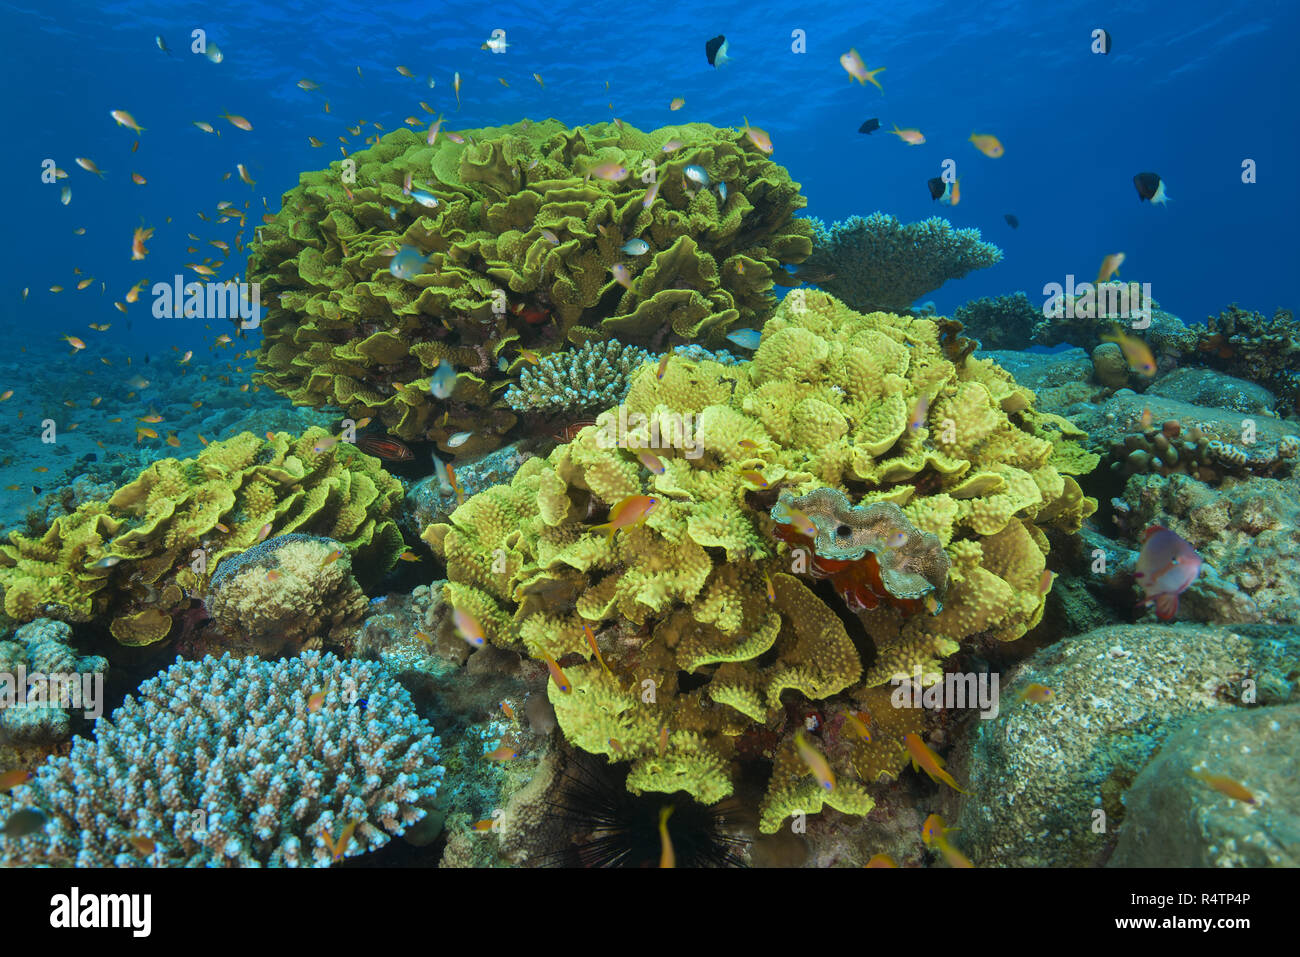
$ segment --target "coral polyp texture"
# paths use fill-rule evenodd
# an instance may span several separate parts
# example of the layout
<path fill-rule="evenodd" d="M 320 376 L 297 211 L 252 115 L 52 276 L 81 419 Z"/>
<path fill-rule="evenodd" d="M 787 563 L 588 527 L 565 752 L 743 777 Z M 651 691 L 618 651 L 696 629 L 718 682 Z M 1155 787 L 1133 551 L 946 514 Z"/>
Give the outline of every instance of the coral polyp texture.
<path fill-rule="evenodd" d="M 984 350 L 1022 350 L 1032 344 L 1032 338 L 1036 324 L 1044 319 L 1041 308 L 1032 303 L 1024 292 L 1017 292 L 1013 294 L 975 299 L 963 304 L 954 311 L 952 317 L 963 324 L 964 331 L 978 338 Z"/>
<path fill-rule="evenodd" d="M 987 268 L 1001 261 L 1004 253 L 995 245 L 981 241 L 979 229 L 954 229 L 948 221 L 938 217 L 905 225 L 887 213 L 877 212 L 867 217 L 855 216 L 828 226 L 814 218 L 814 249 L 804 264 L 805 270 L 830 276 L 817 284 L 862 313 L 877 310 L 904 312 L 920 297 L 976 269 Z"/>
<path fill-rule="evenodd" d="M 71 702 L 62 691 L 76 676 L 102 674 L 107 671 L 108 661 L 101 656 L 79 656 L 71 645 L 73 629 L 65 623 L 46 619 L 38 619 L 17 629 L 11 641 L 0 641 L 0 685 L 5 692 L 15 692 L 21 668 L 28 675 L 60 676 L 48 686 L 51 693 L 49 699 L 10 704 L 0 697 L 0 742 L 24 748 L 50 745 L 71 736 L 71 715 L 62 705 Z"/>
<path fill-rule="evenodd" d="M 546 354 L 589 341 L 618 340 L 657 349 L 686 340 L 721 347 L 730 327 L 759 327 L 774 310 L 773 281 L 790 284 L 781 266 L 802 261 L 811 251 L 810 225 L 793 214 L 806 204 L 797 184 L 739 131 L 691 123 L 644 132 L 622 122 L 569 128 L 554 119 L 438 136 L 433 145 L 408 130 L 398 130 L 346 158 L 354 178 L 336 161 L 329 169 L 304 173 L 253 247 L 248 276 L 261 282 L 266 309 L 260 379 L 299 405 L 338 406 L 354 417 L 371 416 L 400 438 L 445 440 L 457 431 L 475 432 L 458 455 L 492 448 L 517 419 L 502 395 L 527 363 L 523 349 Z M 430 394 L 430 378 L 445 360 L 456 372 L 447 399 Z M 707 186 L 683 175 L 688 165 L 705 170 Z M 400 249 L 407 269 L 391 266 Z"/>
<path fill-rule="evenodd" d="M 379 848 L 424 817 L 442 781 L 438 737 L 415 712 L 408 692 L 378 665 L 312 653 L 275 662 L 225 657 L 182 661 L 147 682 L 108 719 L 97 720 L 94 740 L 75 738 L 70 755 L 46 760 L 33 779 L 0 796 L 0 819 L 26 807 L 45 814 L 45 827 L 27 836 L 0 840 L 0 862 L 6 865 L 147 866 L 323 866 Z"/>
<path fill-rule="evenodd" d="M 447 601 L 479 622 L 490 642 L 558 663 L 571 691 L 551 680 L 548 693 L 567 739 L 584 749 L 630 765 L 628 787 L 636 792 L 685 790 L 707 804 L 731 794 L 742 761 L 776 759 L 760 823 L 770 833 L 795 809 L 865 813 L 873 804 L 865 786 L 903 766 L 902 733 L 847 740 L 819 738 L 839 783 L 822 791 L 795 750 L 792 735 L 809 703 L 836 715 L 852 703 L 881 728 L 899 724 L 879 686 L 919 665 L 926 673 L 973 635 L 1013 641 L 1041 619 L 1045 598 L 1046 528 L 1074 531 L 1095 508 L 1072 477 L 1097 465 L 1067 420 L 1034 411 L 1031 394 L 989 360 L 948 359 L 939 322 L 881 313 L 858 315 L 825 293 L 795 290 L 766 325 L 753 361 L 739 366 L 671 357 L 660 380 L 655 365 L 640 369 L 620 410 L 606 413 L 548 456 L 527 461 L 509 484 L 480 492 L 422 536 L 448 563 Z M 810 586 L 808 546 L 830 561 L 874 561 L 886 599 L 858 613 L 870 640 L 851 637 L 839 615 Z M 826 522 L 800 555 L 771 515 L 787 515 L 800 501 Z M 629 524 L 623 511 L 608 530 L 612 510 L 636 495 L 654 499 L 643 520 Z M 836 545 L 841 523 L 851 531 Z"/>
<path fill-rule="evenodd" d="M 1232 305 L 1216 316 L 1210 316 L 1196 346 L 1197 360 L 1243 378 L 1261 383 L 1271 389 L 1278 399 L 1280 412 L 1291 415 L 1300 409 L 1300 324 L 1289 310 L 1278 309 L 1271 318 Z"/>
<path fill-rule="evenodd" d="M 510 407 L 519 412 L 570 413 L 609 408 L 621 402 L 630 385 L 630 376 L 638 367 L 655 357 L 642 349 L 610 340 L 603 343 L 586 343 L 578 350 L 550 354 L 540 359 L 535 367 L 527 367 L 521 372 L 518 384 L 509 386 L 504 397 Z"/>
<path fill-rule="evenodd" d="M 313 427 L 297 437 L 280 431 L 262 439 L 248 432 L 208 445 L 196 458 L 158 460 L 104 501 L 90 501 L 58 519 L 38 538 L 11 532 L 7 544 L 0 545 L 0 581 L 6 614 L 21 622 L 44 616 L 74 623 L 105 617 L 114 636 L 124 645 L 148 645 L 165 639 L 172 627 L 172 616 L 189 608 L 190 598 L 224 562 L 272 535 L 295 532 L 325 535 L 340 543 L 372 573 L 382 574 L 404 548 L 394 515 L 403 495 L 401 483 L 384 471 L 377 460 Z"/>

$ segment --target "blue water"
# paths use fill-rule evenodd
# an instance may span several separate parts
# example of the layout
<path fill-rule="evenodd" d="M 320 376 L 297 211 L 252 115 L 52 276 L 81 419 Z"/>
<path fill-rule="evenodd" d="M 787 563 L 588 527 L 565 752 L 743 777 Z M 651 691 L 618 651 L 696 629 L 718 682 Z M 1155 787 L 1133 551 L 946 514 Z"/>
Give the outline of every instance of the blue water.
<path fill-rule="evenodd" d="M 909 222 L 934 214 L 980 230 L 1007 252 L 1004 263 L 944 287 L 931 297 L 944 312 L 975 296 L 1039 289 L 1070 274 L 1091 280 L 1104 254 L 1126 252 L 1122 278 L 1151 282 L 1156 300 L 1191 323 L 1235 301 L 1254 309 L 1295 308 L 1296 190 L 1290 162 L 1300 151 L 1300 135 L 1294 122 L 1296 5 L 1278 2 L 1022 3 L 899 3 L 798 8 L 789 4 L 612 5 L 540 4 L 324 3 L 4 3 L 0 63 L 6 92 L 6 149 L 0 151 L 0 173 L 10 186 L 0 287 L 0 323 L 25 337 L 57 337 L 94 321 L 114 323 L 102 338 L 138 349 L 206 349 L 214 333 L 182 320 L 154 320 L 142 300 L 126 319 L 110 304 L 139 279 L 169 278 L 195 259 L 187 235 L 232 242 L 237 227 L 201 222 L 220 200 L 251 204 L 247 234 L 305 171 L 338 157 L 338 137 L 361 117 L 393 130 L 425 100 L 456 130 L 554 116 L 572 126 L 617 117 L 644 129 L 686 120 L 740 127 L 743 116 L 771 133 L 777 159 L 802 183 L 810 213 L 831 220 L 881 209 Z M 946 158 L 956 159 L 963 199 L 952 209 L 931 202 L 925 185 Z M 1161 209 L 1138 201 L 1131 177 L 1142 169 L 1160 172 L 1173 202 Z M 885 92 L 851 82 L 837 59 L 852 46 L 879 75 Z M 704 61 L 704 40 L 726 33 L 734 63 L 716 71 Z M 226 54 L 220 65 L 190 52 L 190 30 L 202 27 Z M 973 130 L 998 135 L 1006 156 L 988 160 L 965 140 Z M 157 228 L 143 263 L 129 260 L 132 230 L 143 223 Z M 108 117 L 111 109 L 128 109 L 146 129 L 134 154 L 135 136 Z M 913 148 L 886 132 L 894 124 L 922 129 L 928 142 Z M 40 183 L 40 162 L 49 157 L 70 174 L 55 186 Z M 1090 53 L 1091 31 L 1101 26 L 1114 38 L 1109 56 Z M 479 48 L 494 28 L 505 30 L 509 49 L 500 55 Z M 74 165 L 74 156 L 91 157 L 108 175 L 103 181 Z M 252 121 L 252 133 L 237 129 L 218 116 L 227 109 Z M 884 129 L 868 137 L 856 131 L 867 117 L 880 117 Z M 1241 183 L 1241 163 L 1256 160 L 1258 183 Z M 257 186 L 240 183 L 234 164 L 245 163 Z M 74 267 L 97 282 L 76 293 Z M 795 30 L 806 31 L 806 53 L 792 52 Z M 459 110 L 451 87 L 455 71 L 463 77 Z M 308 93 L 294 84 L 305 76 L 322 87 Z M 195 119 L 212 123 L 220 138 L 194 128 Z M 58 202 L 63 184 L 73 187 L 70 206 Z M 679 95 L 687 106 L 673 114 L 667 104 Z M 174 54 L 153 45 L 161 33 Z"/>

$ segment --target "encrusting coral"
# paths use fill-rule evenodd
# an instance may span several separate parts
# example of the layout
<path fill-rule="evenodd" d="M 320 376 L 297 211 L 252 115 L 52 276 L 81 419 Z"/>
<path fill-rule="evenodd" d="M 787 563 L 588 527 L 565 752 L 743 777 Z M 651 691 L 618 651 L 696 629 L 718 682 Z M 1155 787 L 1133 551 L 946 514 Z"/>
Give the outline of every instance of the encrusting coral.
<path fill-rule="evenodd" d="M 259 379 L 299 405 L 338 406 L 355 418 L 370 416 L 399 438 L 445 440 L 461 430 L 475 433 L 455 453 L 468 457 L 496 446 L 516 420 L 502 395 L 527 364 L 524 349 L 544 354 L 585 342 L 611 339 L 658 349 L 687 340 L 721 347 L 730 327 L 760 327 L 774 309 L 773 282 L 791 283 L 781 266 L 799 262 L 811 252 L 810 225 L 794 215 L 805 203 L 795 182 L 739 131 L 691 123 L 644 132 L 622 122 L 570 128 L 553 119 L 438 136 L 433 144 L 407 129 L 398 130 L 325 170 L 303 173 L 272 223 L 261 227 L 249 261 L 249 278 L 262 282 L 266 313 Z M 445 360 L 456 372 L 446 400 L 431 395 L 430 378 Z M 683 175 L 689 165 L 705 170 L 709 186 L 700 186 Z M 391 265 L 402 248 L 417 260 L 406 272 Z"/>
<path fill-rule="evenodd" d="M 0 840 L 0 863 L 5 865 L 148 866 L 323 866 L 379 848 L 425 816 L 442 780 L 438 738 L 414 710 L 409 693 L 378 665 L 311 653 L 270 663 L 256 658 L 183 660 L 147 682 L 108 719 L 98 720 L 94 739 L 76 738 L 69 756 L 48 759 L 29 782 L 0 797 L 0 820 L 23 808 L 36 808 L 47 818 L 44 827 L 27 836 Z"/>
<path fill-rule="evenodd" d="M 340 541 L 308 535 L 291 534 L 274 537 L 222 562 L 208 584 L 203 601 L 226 645 L 269 657 L 297 654 L 305 649 L 320 649 L 324 644 L 345 646 L 368 608 L 368 599 L 353 577 L 351 559 Z"/>
<path fill-rule="evenodd" d="M 447 562 L 446 600 L 479 623 L 491 643 L 557 662 L 571 691 L 551 680 L 548 692 L 564 735 L 578 747 L 630 763 L 631 790 L 686 791 L 707 804 L 732 793 L 741 760 L 776 759 L 761 822 L 769 833 L 791 812 L 828 806 L 863 814 L 873 803 L 863 786 L 898 770 L 906 758 L 901 734 L 823 743 L 839 781 L 823 792 L 796 754 L 792 737 L 805 704 L 839 715 L 852 701 L 882 728 L 898 723 L 875 688 L 918 665 L 927 673 L 971 635 L 1014 640 L 1040 620 L 1051 577 L 1044 576 L 1047 526 L 1072 531 L 1096 508 L 1072 479 L 1098 462 L 1073 440 L 1082 435 L 1063 418 L 1034 411 L 1031 395 L 989 360 L 947 358 L 943 329 L 936 321 L 884 314 L 857 315 L 826 294 L 794 290 L 766 326 L 753 361 L 736 366 L 672 357 L 661 380 L 654 365 L 637 373 L 624 404 L 543 458 L 526 461 L 510 484 L 483 490 L 422 536 Z M 860 647 L 839 617 L 799 576 L 808 570 L 797 552 L 789 555 L 768 510 L 812 493 L 847 507 L 847 492 L 868 517 L 887 520 L 862 548 L 902 549 L 908 562 L 886 554 L 897 588 L 913 598 L 885 601 L 858 615 L 871 640 Z M 642 494 L 643 519 L 611 535 L 597 526 L 615 506 Z"/>
<path fill-rule="evenodd" d="M 814 245 L 802 269 L 830 275 L 817 283 L 851 308 L 864 313 L 879 310 L 905 312 L 916 300 L 952 279 L 960 278 L 974 270 L 994 265 L 1002 260 L 1003 252 L 991 243 L 982 242 L 978 229 L 953 229 L 948 221 L 937 217 L 905 225 L 886 213 L 877 212 L 868 217 L 854 216 L 828 227 L 814 217 Z"/>
<path fill-rule="evenodd" d="M 554 353 L 541 358 L 535 367 L 526 367 L 520 374 L 519 383 L 508 386 L 505 396 L 506 402 L 517 412 L 575 413 L 591 409 L 605 409 L 618 404 L 626 394 L 632 373 L 641 365 L 655 357 L 636 346 L 626 346 L 612 339 L 602 343 L 585 342 L 579 350 Z"/>
<path fill-rule="evenodd" d="M 247 432 L 207 446 L 196 458 L 158 460 L 105 501 L 86 502 L 71 514 L 59 518 L 38 538 L 11 533 L 7 544 L 0 545 L 0 580 L 6 613 L 19 622 L 45 616 L 73 623 L 107 618 L 111 632 L 123 645 L 147 645 L 163 640 L 172 628 L 172 616 L 189 608 L 189 598 L 222 563 L 275 533 L 301 532 L 325 535 L 341 543 L 370 575 L 383 574 L 405 547 L 394 519 L 402 494 L 402 484 L 383 470 L 378 460 L 314 427 L 297 436 L 277 432 L 264 439 Z"/>
<path fill-rule="evenodd" d="M 1196 348 L 1200 362 L 1267 386 L 1279 398 L 1279 412 L 1290 415 L 1300 407 L 1300 324 L 1289 310 L 1278 309 L 1271 318 L 1232 306 L 1217 315 L 1209 317 Z"/>

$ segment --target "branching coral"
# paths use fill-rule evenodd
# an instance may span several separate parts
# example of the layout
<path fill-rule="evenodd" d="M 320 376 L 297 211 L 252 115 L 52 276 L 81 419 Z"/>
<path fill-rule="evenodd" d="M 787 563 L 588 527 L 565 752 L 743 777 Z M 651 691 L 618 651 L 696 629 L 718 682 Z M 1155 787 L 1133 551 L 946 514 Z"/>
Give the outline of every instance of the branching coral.
<path fill-rule="evenodd" d="M 401 482 L 384 472 L 378 460 L 343 442 L 335 443 L 323 429 L 311 428 L 296 438 L 280 431 L 264 439 L 246 432 L 224 441 L 211 443 L 195 459 L 160 459 L 105 501 L 88 502 L 58 520 L 38 539 L 11 533 L 9 544 L 0 545 L 0 579 L 6 613 L 20 622 L 43 616 L 78 623 L 105 616 L 115 637 L 126 645 L 147 645 L 166 638 L 175 613 L 189 607 L 189 597 L 226 558 L 239 554 L 274 533 L 303 532 L 328 536 L 340 542 L 371 574 L 383 574 L 404 547 L 393 516 L 402 496 Z"/>
<path fill-rule="evenodd" d="M 941 326 L 925 318 L 855 314 L 826 294 L 795 291 L 768 323 L 753 361 L 737 366 L 673 357 L 660 380 L 653 365 L 637 373 L 620 414 L 608 413 L 548 457 L 528 460 L 510 483 L 477 494 L 423 536 L 448 563 L 447 601 L 479 622 L 490 642 L 558 661 L 572 690 L 548 686 L 560 725 L 572 744 L 631 764 L 628 785 L 632 790 L 685 790 L 707 804 L 731 793 L 740 762 L 773 753 L 752 743 L 769 736 L 784 750 L 795 727 L 787 705 L 862 693 L 919 664 L 926 672 L 972 635 L 1012 640 L 1037 623 L 1044 609 L 1045 526 L 1074 530 L 1095 507 L 1072 478 L 1097 463 L 1073 441 L 1080 435 L 1066 420 L 1034 411 L 1029 393 L 988 360 L 947 359 Z M 892 580 L 911 605 L 882 604 L 860 616 L 873 644 L 868 664 L 841 620 L 798 576 L 807 570 L 784 546 L 768 513 L 780 495 L 841 498 L 847 490 L 861 503 L 865 552 L 875 543 L 870 519 L 892 517 L 886 541 L 915 567 L 886 556 Z M 869 758 L 845 748 L 834 754 L 843 788 L 826 797 L 831 805 L 858 814 L 871 806 L 860 785 L 899 768 L 901 743 Z M 779 759 L 765 805 L 763 828 L 772 831 L 806 788 L 802 762 Z M 645 521 L 609 537 L 598 526 L 616 504 L 637 494 L 656 501 Z M 633 452 L 652 447 L 664 470 L 649 474 Z M 937 615 L 916 606 L 929 590 L 944 598 Z M 924 399 L 929 411 L 913 429 L 909 413 Z M 596 660 L 583 626 L 593 629 L 604 664 Z"/>
<path fill-rule="evenodd" d="M 6 865 L 149 866 L 321 866 L 380 847 L 425 816 L 442 778 L 438 739 L 415 711 L 408 692 L 377 665 L 312 654 L 276 662 L 226 657 L 181 661 L 146 683 L 110 719 L 97 722 L 95 739 L 76 738 L 69 756 L 49 759 L 29 782 L 0 797 L 0 820 L 21 808 L 36 807 L 48 818 L 43 829 L 24 837 L 0 840 L 0 862 Z"/>
<path fill-rule="evenodd" d="M 46 619 L 39 619 L 17 628 L 12 641 L 0 641 L 0 674 L 5 677 L 0 686 L 8 695 L 17 692 L 12 685 L 23 668 L 26 676 L 43 675 L 58 681 L 60 686 L 75 675 L 105 673 L 109 663 L 102 656 L 79 656 L 70 644 L 73 630 L 65 623 Z M 55 693 L 55 685 L 49 685 L 51 696 L 49 700 L 34 701 L 29 698 L 25 703 L 6 706 L 9 700 L 0 700 L 0 740 L 21 747 L 48 746 L 71 735 L 70 715 L 60 704 L 63 695 Z"/>
<path fill-rule="evenodd" d="M 963 324 L 964 330 L 979 339 L 984 350 L 1023 350 L 1031 344 L 1034 327 L 1043 317 L 1041 309 L 1033 304 L 1023 291 L 1008 295 L 981 298 L 969 301 L 956 309 L 952 317 Z"/>
<path fill-rule="evenodd" d="M 592 409 L 601 410 L 619 404 L 630 385 L 630 376 L 638 367 L 654 357 L 636 346 L 626 346 L 613 339 L 603 343 L 585 343 L 579 350 L 556 353 L 543 357 L 535 367 L 524 369 L 520 374 L 519 384 L 508 386 L 505 397 L 509 406 L 517 412 L 535 411 L 570 414 Z"/>
<path fill-rule="evenodd" d="M 1000 248 L 981 241 L 978 229 L 953 229 L 949 221 L 936 217 L 905 226 L 887 213 L 877 212 L 868 217 L 854 216 L 828 227 L 814 218 L 814 247 L 803 268 L 834 275 L 818 284 L 856 310 L 905 312 L 916 300 L 950 280 L 960 278 L 974 270 L 994 265 L 1004 257 Z"/>
<path fill-rule="evenodd" d="M 774 309 L 773 281 L 786 282 L 783 264 L 800 262 L 812 249 L 807 221 L 793 217 L 805 202 L 787 173 L 739 132 L 692 123 L 644 132 L 622 122 L 574 128 L 549 120 L 464 132 L 454 141 L 443 135 L 432 146 L 409 130 L 398 130 L 345 160 L 355 167 L 355 180 L 346 180 L 339 162 L 328 170 L 304 173 L 254 247 L 248 270 L 271 303 L 264 321 L 260 379 L 299 405 L 340 406 L 354 417 L 372 416 L 400 438 L 445 440 L 456 431 L 475 432 L 456 454 L 473 454 L 494 446 L 516 420 L 501 395 L 527 363 L 523 349 L 549 353 L 573 344 L 614 338 L 659 349 L 682 340 L 721 346 L 730 327 L 760 327 Z M 388 267 L 403 245 L 426 257 L 417 274 L 399 279 Z M 445 401 L 430 394 L 430 377 L 444 360 L 456 370 L 454 387 Z M 682 174 L 688 164 L 704 168 L 712 186 L 699 189 Z M 622 251 L 633 238 L 649 245 L 641 255 Z M 402 192 L 408 175 L 422 200 Z"/>

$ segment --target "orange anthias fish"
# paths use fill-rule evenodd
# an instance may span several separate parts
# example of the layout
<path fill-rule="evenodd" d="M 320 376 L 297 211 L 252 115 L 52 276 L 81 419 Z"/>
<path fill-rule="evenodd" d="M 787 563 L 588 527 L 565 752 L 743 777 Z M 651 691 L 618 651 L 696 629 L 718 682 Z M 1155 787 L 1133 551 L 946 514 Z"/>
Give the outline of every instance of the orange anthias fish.
<path fill-rule="evenodd" d="M 923 842 L 927 847 L 932 846 L 937 848 L 943 855 L 950 865 L 955 868 L 973 868 L 973 863 L 947 840 L 946 834 L 957 829 L 946 827 L 943 817 L 937 814 L 930 814 L 923 824 L 922 835 Z"/>
<path fill-rule="evenodd" d="M 233 115 L 226 113 L 218 114 L 227 120 L 233 125 L 243 130 L 250 131 L 253 129 L 252 124 L 244 117 L 237 115 Z"/>
<path fill-rule="evenodd" d="M 138 125 L 138 124 L 129 112 L 122 110 L 111 110 L 110 115 L 119 125 L 128 127 L 136 133 L 143 132 L 145 128 Z"/>
<path fill-rule="evenodd" d="M 331 854 L 332 861 L 337 861 L 344 855 L 352 840 L 354 832 L 359 822 L 353 820 L 344 827 L 337 841 L 332 839 L 328 832 L 323 833 L 322 836 Z"/>
<path fill-rule="evenodd" d="M 1032 682 L 1019 690 L 1016 697 L 1019 702 L 1046 703 L 1054 697 L 1055 692 L 1047 686 L 1036 682 Z"/>
<path fill-rule="evenodd" d="M 835 776 L 827 760 L 810 741 L 801 727 L 795 731 L 794 741 L 797 753 L 801 759 L 807 766 L 822 788 L 828 792 L 833 790 L 835 786 Z"/>
<path fill-rule="evenodd" d="M 485 760 L 497 762 L 503 762 L 511 760 L 518 756 L 518 752 L 515 748 L 505 745 L 501 745 L 492 751 L 487 753 L 483 756 Z"/>
<path fill-rule="evenodd" d="M 486 641 L 482 626 L 473 615 L 459 608 L 453 607 L 453 619 L 457 633 L 469 644 L 474 647 L 482 647 Z"/>
<path fill-rule="evenodd" d="M 604 661 L 599 649 L 597 643 L 594 633 L 590 625 L 584 622 L 584 630 L 587 641 L 606 674 L 612 675 L 612 673 Z"/>
<path fill-rule="evenodd" d="M 324 691 L 320 691 L 312 694 L 309 698 L 307 704 L 308 711 L 311 713 L 318 713 L 323 708 L 326 696 Z"/>
<path fill-rule="evenodd" d="M 898 868 L 897 863 L 888 854 L 880 853 L 872 856 L 864 866 L 867 868 Z"/>
<path fill-rule="evenodd" d="M 996 137 L 990 134 L 980 134 L 972 133 L 968 140 L 982 153 L 989 158 L 1000 158 L 1004 153 L 1004 147 Z"/>
<path fill-rule="evenodd" d="M 926 141 L 924 135 L 917 129 L 913 128 L 901 129 L 895 124 L 894 130 L 890 131 L 893 135 L 898 135 L 902 140 L 910 145 L 923 145 Z"/>
<path fill-rule="evenodd" d="M 840 58 L 840 63 L 849 74 L 851 79 L 855 79 L 864 86 L 866 82 L 870 82 L 883 92 L 883 86 L 874 78 L 878 73 L 884 72 L 886 68 L 879 68 L 875 70 L 868 69 L 855 49 L 851 49 L 848 53 L 842 54 Z"/>
<path fill-rule="evenodd" d="M 746 116 L 744 119 L 745 125 L 744 129 L 746 137 L 761 151 L 768 154 L 773 153 L 773 147 L 768 133 L 762 129 L 751 127 Z"/>
<path fill-rule="evenodd" d="M 1213 774 L 1203 770 L 1188 770 L 1190 776 L 1205 783 L 1219 792 L 1235 800 L 1254 805 L 1259 805 L 1259 800 L 1248 789 L 1239 782 L 1226 776 Z"/>
<path fill-rule="evenodd" d="M 789 524 L 802 535 L 815 540 L 818 533 L 817 527 L 805 512 L 783 501 L 779 501 L 774 508 L 774 518 Z"/>
<path fill-rule="evenodd" d="M 1145 594 L 1142 606 L 1154 605 L 1159 620 L 1170 621 L 1177 615 L 1179 597 L 1197 578 L 1203 561 L 1193 546 L 1176 533 L 1161 526 L 1151 526 L 1144 534 L 1144 543 L 1137 561 L 1134 575 Z"/>
<path fill-rule="evenodd" d="M 572 692 L 572 687 L 571 683 L 557 662 L 549 654 L 542 652 L 543 658 L 546 664 L 551 678 L 561 692 L 567 694 Z"/>
<path fill-rule="evenodd" d="M 1119 268 L 1126 257 L 1124 252 L 1106 255 L 1101 265 L 1095 284 L 1099 285 L 1104 282 L 1108 281 L 1112 275 L 1119 276 Z"/>
<path fill-rule="evenodd" d="M 154 230 L 152 227 L 146 228 L 142 227 L 135 229 L 132 244 L 132 260 L 142 260 L 147 256 L 148 251 L 143 244 L 152 236 Z"/>
<path fill-rule="evenodd" d="M 592 528 L 592 532 L 607 528 L 607 541 L 612 541 L 615 533 L 618 530 L 643 524 L 659 503 L 658 499 L 651 496 L 641 495 L 634 495 L 626 498 L 614 506 L 610 513 L 610 521 Z"/>
<path fill-rule="evenodd" d="M 33 772 L 25 769 L 18 769 L 5 772 L 0 775 L 0 793 L 5 793 L 17 786 L 24 783 L 33 777 Z"/>
<path fill-rule="evenodd" d="M 661 855 L 659 865 L 660 869 L 675 868 L 675 853 L 667 827 L 667 823 L 674 809 L 670 804 L 660 809 L 659 820 L 659 832 L 661 840 Z"/>
<path fill-rule="evenodd" d="M 960 793 L 967 794 L 964 790 L 960 788 L 950 774 L 944 770 L 944 760 L 930 750 L 921 738 L 914 732 L 908 732 L 903 739 L 911 758 L 911 762 L 914 770 L 923 770 L 933 780 L 937 782 L 941 781 Z"/>
<path fill-rule="evenodd" d="M 1119 345 L 1131 369 L 1146 377 L 1153 377 L 1156 372 L 1156 362 L 1154 356 L 1149 347 L 1142 339 L 1129 335 L 1116 323 L 1112 334 L 1102 334 L 1100 338 L 1102 342 L 1114 342 Z"/>

